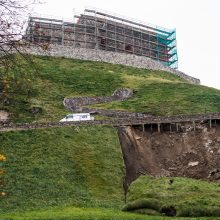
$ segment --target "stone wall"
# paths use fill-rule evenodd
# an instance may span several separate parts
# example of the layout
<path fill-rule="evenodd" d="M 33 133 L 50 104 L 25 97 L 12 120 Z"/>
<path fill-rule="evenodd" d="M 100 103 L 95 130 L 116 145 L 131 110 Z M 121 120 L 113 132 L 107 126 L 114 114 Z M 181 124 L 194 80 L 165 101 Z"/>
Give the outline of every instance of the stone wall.
<path fill-rule="evenodd" d="M 123 101 L 128 99 L 132 97 L 133 96 L 133 92 L 131 89 L 125 88 L 121 88 L 116 90 L 115 90 L 113 94 L 111 96 L 93 97 L 81 97 L 65 98 L 63 102 L 64 106 L 68 109 L 72 111 L 79 111 L 81 108 L 81 106 L 93 105 L 95 104 L 106 103 L 114 101 Z"/>
<path fill-rule="evenodd" d="M 81 112 L 86 113 L 90 113 L 96 115 L 100 115 L 115 118 L 122 118 L 120 119 L 127 118 L 133 119 L 144 118 L 148 118 L 152 116 L 153 115 L 147 114 L 139 113 L 123 111 L 124 110 L 115 110 L 105 109 L 89 108 L 83 107 L 81 110 Z"/>
<path fill-rule="evenodd" d="M 199 128 L 200 124 L 204 124 L 209 127 L 216 126 L 220 121 L 220 113 L 208 113 L 206 114 L 187 115 L 167 116 L 150 116 L 134 118 L 133 117 L 129 118 L 130 117 L 122 118 L 116 118 L 109 120 L 101 120 L 87 121 L 67 122 L 63 123 L 61 122 L 29 123 L 15 124 L 8 122 L 0 122 L 0 131 L 21 130 L 37 129 L 41 128 L 62 127 L 71 126 L 92 125 L 103 125 L 122 126 L 137 125 L 141 125 L 145 124 L 146 125 L 157 124 L 159 128 L 163 124 L 176 124 L 180 129 L 182 124 L 184 126 L 187 128 L 185 124 L 189 123 L 193 124 L 189 127 L 194 128 Z M 188 130 L 193 130 L 192 128 Z"/>
<path fill-rule="evenodd" d="M 159 62 L 143 56 L 139 56 L 135 55 L 116 52 L 112 52 L 101 50 L 81 48 L 77 48 L 69 46 L 55 45 L 50 45 L 50 50 L 48 51 L 41 50 L 40 48 L 36 48 L 35 46 L 29 46 L 29 47 L 25 49 L 25 52 L 30 54 L 37 55 L 44 55 L 58 57 L 72 58 L 76 59 L 96 61 L 100 61 L 115 64 L 120 64 L 134 67 L 148 69 L 157 70 L 161 70 L 169 72 L 174 74 L 186 80 L 191 83 L 196 84 L 200 84 L 200 80 L 196 78 L 194 78 L 182 72 L 165 66 Z"/>

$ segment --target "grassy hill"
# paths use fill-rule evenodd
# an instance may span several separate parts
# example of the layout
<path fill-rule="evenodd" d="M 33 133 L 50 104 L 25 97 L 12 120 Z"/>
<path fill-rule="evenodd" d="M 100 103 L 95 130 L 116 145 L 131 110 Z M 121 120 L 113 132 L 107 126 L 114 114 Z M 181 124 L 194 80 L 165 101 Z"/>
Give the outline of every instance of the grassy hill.
<path fill-rule="evenodd" d="M 220 217 L 220 184 L 216 183 L 210 183 L 206 181 L 196 180 L 185 178 L 177 177 L 173 178 L 165 177 L 156 179 L 152 177 L 146 176 L 141 176 L 134 182 L 131 185 L 128 192 L 128 203 L 122 208 L 126 211 L 141 213 L 159 215 L 164 212 L 168 212 L 173 215 L 188 217 L 213 216 Z M 170 179 L 172 182 L 171 184 Z"/>
<path fill-rule="evenodd" d="M 146 219 L 146 215 L 141 215 L 136 213 L 144 213 L 162 215 L 159 211 L 165 205 L 169 206 L 175 204 L 179 213 L 184 213 L 189 216 L 196 210 L 191 208 L 196 205 L 198 215 L 214 215 L 219 216 L 219 184 L 212 184 L 204 181 L 192 180 L 184 178 L 174 178 L 174 184 L 169 186 L 169 178 L 155 179 L 151 177 L 141 177 L 131 185 L 127 196 L 128 202 L 126 206 L 124 200 L 123 182 L 124 176 L 124 167 L 121 150 L 116 131 L 114 128 L 106 126 L 90 126 L 90 127 L 45 129 L 39 130 L 24 131 L 0 133 L 1 152 L 6 156 L 6 160 L 3 166 L 5 173 L 2 177 L 3 183 L 0 190 L 6 194 L 0 197 L 0 219 L 97 219 L 101 220 L 106 219 L 124 219 L 129 220 L 140 219 Z M 143 199 L 147 199 L 147 203 L 152 208 L 143 209 L 139 212 L 135 213 L 121 212 L 122 207 L 132 207 L 137 204 L 147 204 Z M 169 218 L 155 216 L 149 216 L 148 220 L 165 219 Z M 173 219 L 182 219 L 178 217 Z"/>
<path fill-rule="evenodd" d="M 34 87 L 34 92 L 28 96 L 20 94 L 17 90 L 12 102 L 2 107 L 12 113 L 11 117 L 15 121 L 31 121 L 36 120 L 40 121 L 51 120 L 57 120 L 67 113 L 62 104 L 64 97 L 83 96 L 100 96 L 111 95 L 117 89 L 121 87 L 127 87 L 133 89 L 135 93 L 133 98 L 123 102 L 115 102 L 97 105 L 94 107 L 124 110 L 135 112 L 143 112 L 158 115 L 188 114 L 193 113 L 216 112 L 220 110 L 220 91 L 215 89 L 203 86 L 190 84 L 186 81 L 170 73 L 162 71 L 156 71 L 136 68 L 99 62 L 77 60 L 61 58 L 43 57 L 35 57 L 34 60 L 38 70 L 37 74 L 34 69 L 27 67 L 27 71 L 33 72 L 33 76 L 32 83 Z M 31 112 L 32 107 L 39 107 L 43 110 L 41 113 L 34 115 Z"/>
<path fill-rule="evenodd" d="M 116 131 L 112 127 L 97 126 L 93 127 L 66 128 L 17 132 L 0 133 L 1 152 L 8 158 L 4 164 L 4 170 L 5 170 L 3 191 L 7 194 L 0 199 L 0 212 L 22 210 L 58 206 L 64 206 L 103 207 L 119 208 L 123 203 L 124 198 L 123 185 L 123 178 L 124 174 L 122 154 Z"/>
<path fill-rule="evenodd" d="M 6 172 L 0 178 L 0 191 L 6 194 L 0 196 L 0 219 L 133 219 L 146 219 L 146 216 L 119 211 L 125 205 L 123 188 L 124 170 L 123 158 L 116 130 L 109 126 L 91 126 L 87 127 L 60 128 L 0 133 L 0 154 L 7 156 L 2 168 Z M 113 91 L 121 87 L 127 87 L 134 90 L 134 97 L 127 101 L 96 105 L 99 108 L 117 109 L 138 112 L 144 112 L 159 115 L 184 114 L 220 111 L 220 91 L 207 87 L 189 84 L 184 80 L 167 72 L 147 70 L 98 62 L 83 61 L 62 58 L 34 57 L 39 72 L 27 67 L 28 71 L 33 72 L 32 82 L 34 89 L 29 95 L 17 91 L 12 91 L 12 100 L 1 107 L 10 112 L 12 120 L 16 122 L 37 121 L 56 121 L 63 117 L 67 112 L 62 103 L 64 97 L 81 96 L 100 96 L 111 95 Z M 201 195 L 210 199 L 214 190 L 219 191 L 219 185 L 212 186 L 207 183 L 203 186 L 199 182 L 193 181 L 193 189 L 197 192 L 199 188 L 200 195 L 196 194 L 195 198 L 201 199 Z M 139 185 L 132 185 L 128 197 L 130 203 L 145 190 L 146 180 L 140 179 Z M 157 179 L 151 179 L 149 186 L 158 186 L 161 190 L 161 195 L 155 195 L 159 198 L 167 195 L 167 191 L 163 187 L 163 181 L 159 184 Z M 179 196 L 189 190 L 186 186 L 187 179 L 180 179 L 176 181 L 181 190 Z M 30 113 L 33 107 L 42 108 L 42 112 L 36 114 Z M 148 217 L 148 219 L 167 219 L 164 217 Z M 177 193 L 175 188 L 170 189 L 173 193 L 169 199 Z M 213 200 L 209 199 L 205 202 L 212 204 Z M 208 192 L 203 189 L 207 187 L 212 189 Z"/>

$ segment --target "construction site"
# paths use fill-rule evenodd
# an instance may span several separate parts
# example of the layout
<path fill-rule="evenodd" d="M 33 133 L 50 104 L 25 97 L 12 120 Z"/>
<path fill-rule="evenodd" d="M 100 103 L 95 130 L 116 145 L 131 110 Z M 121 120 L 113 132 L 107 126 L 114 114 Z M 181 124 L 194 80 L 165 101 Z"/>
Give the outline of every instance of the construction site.
<path fill-rule="evenodd" d="M 24 39 L 25 39 L 33 43 L 45 43 L 62 45 L 67 46 L 71 46 L 77 48 L 84 48 L 109 51 L 115 52 L 126 53 L 142 56 L 158 61 L 171 68 L 178 69 L 178 60 L 176 42 L 176 29 L 168 29 L 148 24 L 111 13 L 100 10 L 90 8 L 86 8 L 83 13 L 75 14 L 73 21 L 65 21 L 62 19 L 57 19 L 40 16 L 30 16 L 27 27 Z"/>

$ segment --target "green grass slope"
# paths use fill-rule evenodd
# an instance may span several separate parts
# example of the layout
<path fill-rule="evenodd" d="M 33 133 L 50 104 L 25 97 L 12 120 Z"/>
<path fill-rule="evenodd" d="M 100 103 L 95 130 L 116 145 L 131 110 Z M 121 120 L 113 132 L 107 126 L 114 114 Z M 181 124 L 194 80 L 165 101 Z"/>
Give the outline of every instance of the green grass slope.
<path fill-rule="evenodd" d="M 65 220 L 119 220 L 169 220 L 171 219 L 170 217 L 154 216 L 149 216 L 132 213 L 128 213 L 113 209 L 99 208 L 82 208 L 70 207 L 66 207 L 64 208 L 54 208 L 43 210 L 34 211 L 30 211 L 15 213 L 10 213 L 4 214 L 0 216 L 0 219 L 21 220 L 31 220 L 35 219 L 44 220 L 52 220 L 52 219 L 56 220 L 60 219 Z M 173 217 L 172 216 L 172 220 L 188 220 L 186 219 L 195 220 L 219 220 L 220 218 L 216 217 L 212 218 L 208 217 L 209 218 L 189 218 Z"/>
<path fill-rule="evenodd" d="M 123 159 L 117 134 L 114 128 L 106 126 L 90 126 L 88 127 L 60 128 L 0 133 L 0 154 L 6 155 L 6 161 L 2 163 L 5 174 L 1 175 L 0 186 L 0 192 L 6 193 L 0 195 L 0 219 L 145 219 L 145 216 L 120 212 L 124 204 L 124 193 L 123 189 L 124 169 Z M 29 71 L 33 71 L 32 83 L 35 89 L 29 95 L 16 91 L 11 91 L 13 99 L 0 108 L 11 112 L 11 119 L 16 122 L 37 121 L 56 121 L 62 118 L 67 112 L 62 103 L 64 97 L 83 96 L 100 96 L 111 95 L 117 88 L 126 87 L 134 89 L 134 97 L 124 102 L 115 102 L 96 105 L 97 108 L 126 110 L 136 112 L 144 112 L 157 115 L 186 114 L 206 112 L 217 112 L 220 108 L 220 91 L 212 88 L 189 84 L 184 80 L 167 72 L 147 70 L 98 62 L 84 61 L 63 58 L 41 57 L 33 57 L 38 67 L 38 73 L 28 67 Z M 178 215 L 185 210 L 186 215 L 191 215 L 189 207 L 195 204 L 196 209 L 192 211 L 201 214 L 201 206 L 207 213 L 217 215 L 219 204 L 219 185 L 179 178 L 175 179 L 173 185 L 169 186 L 166 179 L 154 179 L 145 177 L 147 179 L 139 178 L 129 189 L 128 201 L 132 202 L 137 199 L 147 199 L 143 202 L 148 205 L 150 200 L 157 209 L 141 210 L 150 214 L 160 214 L 161 203 L 169 206 L 173 200 L 177 203 Z M 43 111 L 35 115 L 30 112 L 33 107 L 40 107 Z M 147 217 L 151 219 L 167 219 L 163 217 Z"/>
<path fill-rule="evenodd" d="M 124 194 L 123 188 L 124 168 L 121 150 L 116 131 L 114 128 L 107 126 L 89 126 L 89 127 L 55 128 L 38 130 L 22 131 L 0 133 L 1 153 L 6 156 L 6 160 L 3 164 L 2 168 L 5 172 L 1 177 L 1 184 L 0 192 L 4 192 L 6 195 L 0 195 L 0 219 L 113 219 L 144 219 L 147 217 L 137 214 L 142 213 L 152 215 L 161 215 L 161 208 L 173 206 L 177 211 L 177 216 L 216 216 L 212 219 L 217 219 L 220 215 L 220 185 L 203 181 L 187 179 L 188 178 L 171 178 L 175 181 L 170 185 L 169 182 L 170 178 L 161 178 L 157 179 L 145 176 L 138 179 L 130 186 L 127 197 L 128 203 L 124 207 Z M 137 212 L 133 214 L 120 211 L 123 206 L 125 210 Z M 146 218 L 150 219 L 165 219 L 167 218 L 155 216 Z M 182 219 L 178 217 L 173 219 Z"/>
<path fill-rule="evenodd" d="M 186 217 L 214 216 L 219 217 L 220 215 L 220 183 L 212 183 L 205 181 L 189 179 L 190 178 L 182 178 L 178 177 L 174 178 L 167 178 L 167 177 L 155 179 L 156 178 L 145 176 L 141 176 L 134 182 L 131 185 L 128 192 L 128 203 L 124 206 L 123 211 L 130 211 L 140 213 L 146 213 L 156 215 L 160 215 L 171 207 L 177 211 L 175 215 Z M 172 184 L 170 184 L 170 179 L 174 180 Z"/>
<path fill-rule="evenodd" d="M 170 73 L 162 71 L 155 71 L 105 63 L 61 58 L 45 57 L 35 57 L 34 60 L 38 68 L 38 74 L 34 73 L 32 83 L 34 86 L 34 93 L 29 96 L 20 95 L 17 90 L 13 101 L 2 107 L 12 113 L 11 117 L 16 121 L 41 120 L 39 121 L 52 120 L 57 120 L 67 113 L 62 104 L 64 97 L 85 96 L 100 96 L 111 95 L 117 89 L 121 87 L 127 87 L 133 89 L 135 93 L 133 98 L 123 102 L 115 102 L 97 105 L 94 107 L 124 110 L 135 112 L 143 112 L 158 115 L 189 114 L 193 113 L 216 112 L 220 111 L 220 91 L 215 89 L 203 86 L 190 84 L 186 81 Z M 34 115 L 31 113 L 31 107 L 41 107 L 44 112 Z M 30 71 L 34 71 L 32 68 L 26 67 Z"/>
<path fill-rule="evenodd" d="M 38 209 L 48 207 L 82 206 L 85 207 L 109 207 L 117 208 L 122 206 L 124 200 L 123 185 L 123 179 L 124 173 L 122 155 L 116 131 L 112 127 L 98 126 L 93 127 L 65 128 L 42 130 L 0 133 L 1 153 L 5 155 L 7 159 L 3 166 L 6 173 L 2 176 L 4 183 L 0 190 L 5 193 L 5 196 L 0 196 L 0 213 L 31 209 Z"/>

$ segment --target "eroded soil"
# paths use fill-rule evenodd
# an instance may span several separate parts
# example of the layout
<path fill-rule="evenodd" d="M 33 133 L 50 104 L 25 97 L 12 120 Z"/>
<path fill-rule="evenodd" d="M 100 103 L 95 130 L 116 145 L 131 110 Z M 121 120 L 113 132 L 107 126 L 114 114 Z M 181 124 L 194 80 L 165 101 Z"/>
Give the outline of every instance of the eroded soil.
<path fill-rule="evenodd" d="M 200 125 L 196 127 L 195 131 L 191 129 L 183 131 L 169 131 L 163 132 L 151 131 L 144 129 L 139 126 L 127 126 L 118 128 L 118 132 L 126 168 L 125 189 L 127 189 L 131 182 L 138 178 L 141 175 L 146 174 L 154 176 L 181 176 L 199 179 L 206 179 L 220 181 L 220 125 L 215 125 L 215 127 L 209 128 Z"/>

